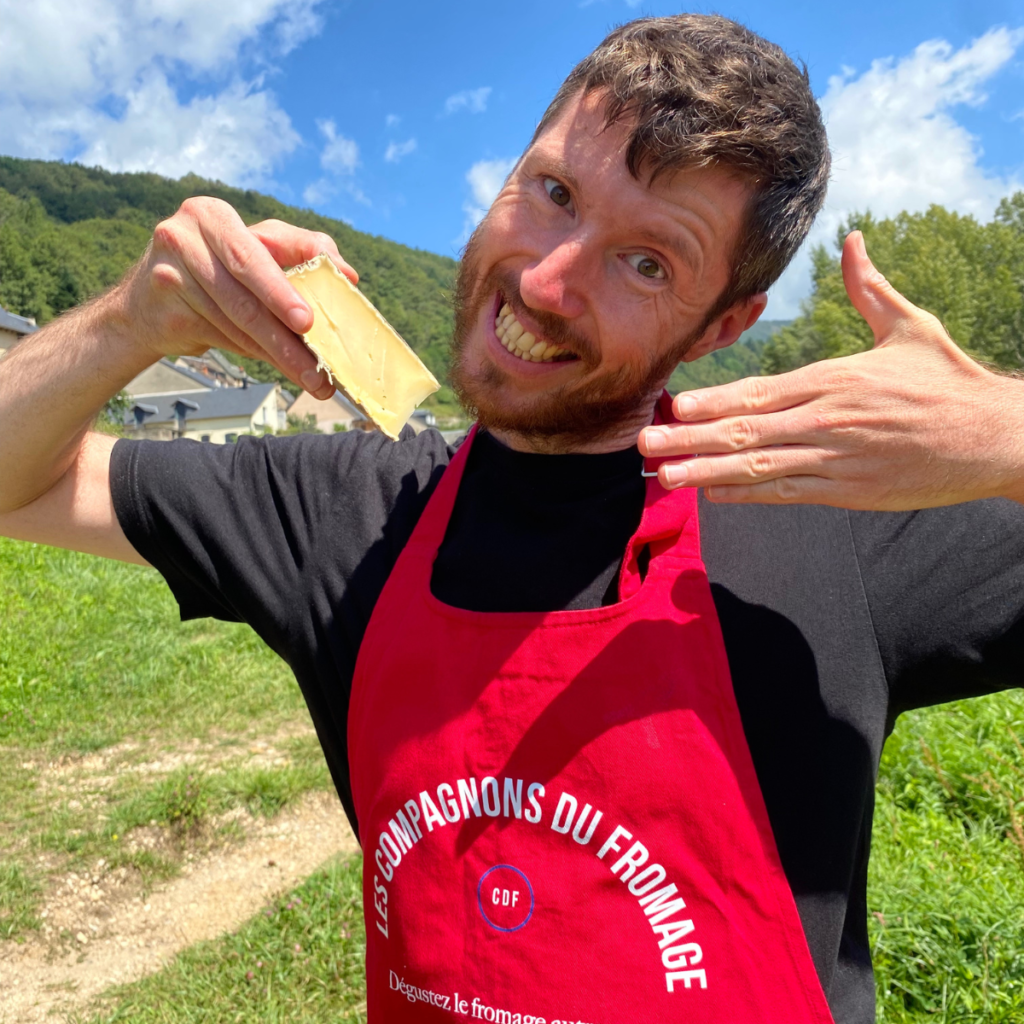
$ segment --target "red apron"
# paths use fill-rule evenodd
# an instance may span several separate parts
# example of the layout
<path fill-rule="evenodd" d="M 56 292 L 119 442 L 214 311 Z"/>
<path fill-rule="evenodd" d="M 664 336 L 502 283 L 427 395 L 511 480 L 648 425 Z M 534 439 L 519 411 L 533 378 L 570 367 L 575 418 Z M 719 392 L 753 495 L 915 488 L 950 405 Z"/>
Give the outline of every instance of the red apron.
<path fill-rule="evenodd" d="M 642 521 L 624 556 L 618 604 L 582 611 L 479 613 L 444 605 L 429 591 L 433 564 L 447 526 L 473 439 L 472 432 L 447 469 L 380 595 L 361 647 L 354 678 L 348 729 L 354 798 L 363 843 L 369 1022 L 480 1020 L 516 1024 L 684 1022 L 688 1024 L 824 1024 L 832 1021 L 780 861 L 738 713 L 719 625 L 700 553 L 695 490 L 666 491 L 649 479 Z M 636 556 L 649 543 L 652 558 L 642 582 Z"/>

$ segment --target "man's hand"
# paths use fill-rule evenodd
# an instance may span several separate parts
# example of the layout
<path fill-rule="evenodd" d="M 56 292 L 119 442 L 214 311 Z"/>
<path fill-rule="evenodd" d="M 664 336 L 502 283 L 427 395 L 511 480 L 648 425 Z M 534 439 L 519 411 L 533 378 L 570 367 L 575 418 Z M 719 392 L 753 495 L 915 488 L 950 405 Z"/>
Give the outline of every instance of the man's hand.
<path fill-rule="evenodd" d="M 281 271 L 281 266 L 299 264 L 324 251 L 355 284 L 359 278 L 342 258 L 332 238 L 270 219 L 248 228 L 228 203 L 203 196 L 187 200 L 173 216 L 158 225 L 147 253 L 122 285 L 124 308 L 138 340 L 158 358 L 170 354 L 198 354 L 213 346 L 268 361 L 304 389 L 323 399 L 335 390 L 316 369 L 316 360 L 298 336 L 312 325 L 312 312 Z"/>
<path fill-rule="evenodd" d="M 213 345 L 266 360 L 318 398 L 329 398 L 334 388 L 316 369 L 316 359 L 297 335 L 312 326 L 312 312 L 286 278 L 280 266 L 303 262 L 324 251 L 354 283 L 357 278 L 328 236 L 270 220 L 248 229 L 231 206 L 213 198 L 188 199 L 174 216 L 158 225 L 147 253 L 112 290 L 54 320 L 14 348 L 0 368 L 0 534 L 124 558 L 137 558 L 115 518 L 109 487 L 110 439 L 89 435 L 90 426 L 105 402 L 163 355 L 200 353 Z"/>
<path fill-rule="evenodd" d="M 1024 381 L 992 373 L 961 352 L 935 317 L 913 305 L 890 286 L 869 261 L 860 231 L 846 238 L 842 262 L 844 282 L 852 303 L 874 332 L 875 346 L 871 351 L 821 362 L 775 377 L 749 378 L 732 384 L 679 394 L 672 405 L 680 424 L 646 428 L 638 443 L 645 456 L 696 456 L 661 463 L 658 476 L 665 487 L 701 486 L 711 501 L 824 504 L 854 509 L 903 510 L 952 504 L 984 497 L 1005 496 L 1024 502 Z"/>

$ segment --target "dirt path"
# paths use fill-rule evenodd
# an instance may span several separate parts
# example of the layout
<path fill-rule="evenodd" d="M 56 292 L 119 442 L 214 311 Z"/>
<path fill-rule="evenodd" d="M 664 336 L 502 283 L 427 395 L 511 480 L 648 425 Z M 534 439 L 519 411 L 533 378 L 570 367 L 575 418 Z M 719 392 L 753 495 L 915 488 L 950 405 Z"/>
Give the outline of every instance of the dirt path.
<path fill-rule="evenodd" d="M 43 914 L 46 925 L 44 934 L 23 944 L 0 944 L 0 1024 L 37 1024 L 76 1007 L 113 984 L 127 982 L 156 971 L 177 952 L 193 943 L 231 931 L 258 911 L 269 900 L 299 882 L 336 853 L 355 851 L 356 843 L 335 795 L 313 792 L 269 821 L 244 820 L 245 841 L 186 864 L 181 876 L 143 896 L 120 887 L 117 873 L 103 873 L 101 863 L 95 876 L 69 873 L 49 896 Z M 70 937 L 70 942 L 55 942 L 53 936 Z"/>

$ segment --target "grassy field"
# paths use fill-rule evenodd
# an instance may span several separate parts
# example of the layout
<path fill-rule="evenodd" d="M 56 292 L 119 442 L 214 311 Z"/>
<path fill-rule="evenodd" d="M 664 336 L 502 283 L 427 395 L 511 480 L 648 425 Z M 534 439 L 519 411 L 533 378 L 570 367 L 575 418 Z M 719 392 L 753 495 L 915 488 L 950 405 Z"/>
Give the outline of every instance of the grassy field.
<path fill-rule="evenodd" d="M 0 940 L 17 940 L 40 923 L 36 912 L 43 893 L 42 860 L 52 870 L 77 870 L 102 858 L 107 872 L 127 867 L 145 888 L 177 873 L 186 854 L 237 839 L 238 822 L 217 823 L 233 807 L 268 816 L 307 791 L 329 788 L 330 780 L 299 692 L 287 668 L 244 626 L 206 621 L 181 625 L 173 599 L 154 571 L 0 538 Z M 253 737 L 277 736 L 281 755 L 271 764 L 253 766 L 247 743 Z M 154 849 L 139 849 L 124 842 L 135 828 L 158 827 L 168 838 Z"/>
<path fill-rule="evenodd" d="M 288 725 L 307 719 L 296 687 L 284 666 L 244 627 L 210 622 L 178 624 L 175 604 L 153 572 L 0 539 L 0 942 L 32 934 L 46 879 L 32 867 L 39 849 L 70 864 L 102 857 L 127 865 L 151 883 L 177 869 L 173 855 L 160 864 L 123 852 L 123 835 L 142 824 L 158 823 L 186 843 L 228 807 L 270 815 L 306 790 L 329 786 L 315 742 L 306 734 L 288 738 Z M 882 1024 L 1008 1024 L 1024 1020 L 1024 693 L 1014 692 L 904 715 L 887 747 L 878 788 L 870 890 L 871 930 Z M 362 1020 L 363 1000 L 360 971 L 363 946 L 357 862 L 350 860 L 314 875 L 295 894 L 277 901 L 233 936 L 192 947 L 161 973 L 108 994 L 78 1020 L 92 1024 L 126 1020 L 166 1024 Z M 109 756 L 130 762 L 137 749 L 197 747 L 207 752 L 206 768 L 182 766 L 141 779 L 130 771 L 106 774 L 91 803 L 58 797 L 40 781 L 39 765 L 67 760 L 72 767 Z M 282 734 L 283 763 L 253 769 L 234 757 L 252 735 Z"/>
<path fill-rule="evenodd" d="M 1024 693 L 1013 692 L 916 712 L 902 717 L 885 751 L 877 794 L 869 894 L 873 949 L 882 1024 L 913 1022 L 1020 1024 L 1024 1016 Z"/>
<path fill-rule="evenodd" d="M 228 736 L 269 729 L 303 711 L 302 700 L 286 667 L 268 651 L 248 627 L 205 620 L 179 624 L 176 604 L 153 570 L 0 539 L 0 745 L 26 747 L 39 746 L 79 753 L 102 749 L 127 738 L 159 732 L 172 739 L 209 735 L 215 729 Z"/>
<path fill-rule="evenodd" d="M 365 946 L 361 906 L 361 862 L 357 859 L 331 866 L 315 874 L 302 887 L 275 902 L 234 935 L 193 946 L 161 972 L 132 985 L 110 991 L 89 1013 L 74 1018 L 74 1024 L 109 1024 L 128 1020 L 135 1024 L 211 1024 L 215 1022 L 265 1022 L 269 1024 L 318 1024 L 322 1022 L 365 1021 L 363 970 Z"/>

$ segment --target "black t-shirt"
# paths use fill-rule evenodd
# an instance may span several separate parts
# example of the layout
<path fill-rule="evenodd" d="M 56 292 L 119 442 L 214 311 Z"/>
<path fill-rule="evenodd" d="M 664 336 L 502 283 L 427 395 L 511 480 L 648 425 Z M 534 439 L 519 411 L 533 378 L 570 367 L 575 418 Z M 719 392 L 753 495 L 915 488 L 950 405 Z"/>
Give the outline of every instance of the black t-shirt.
<path fill-rule="evenodd" d="M 837 1024 L 866 1024 L 875 1018 L 866 921 L 866 882 L 875 777 L 884 740 L 901 711 L 1024 684 L 1024 507 L 1001 499 L 913 513 L 859 513 L 814 506 L 717 506 L 700 500 L 702 549 L 721 623 L 740 712 L 783 864 L 796 899 L 815 964 Z M 206 616 L 247 622 L 290 664 L 302 688 L 344 807 L 354 821 L 346 746 L 346 718 L 355 659 L 377 597 L 453 452 L 437 432 L 407 433 L 395 444 L 377 434 L 248 438 L 227 446 L 121 440 L 115 445 L 110 480 L 118 518 L 134 547 L 166 577 L 186 618 Z M 639 524 L 644 489 L 636 450 L 600 455 L 541 456 L 513 452 L 481 433 L 472 450 L 447 534 L 435 564 L 432 589 L 445 602 L 479 611 L 548 610 L 591 607 L 616 600 L 617 570 L 626 542 Z"/>

